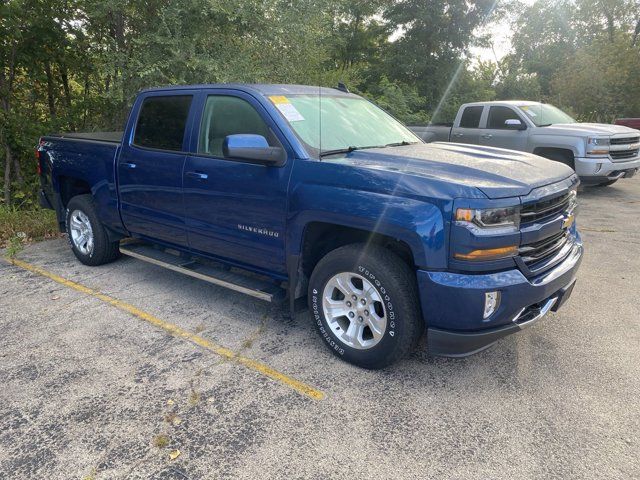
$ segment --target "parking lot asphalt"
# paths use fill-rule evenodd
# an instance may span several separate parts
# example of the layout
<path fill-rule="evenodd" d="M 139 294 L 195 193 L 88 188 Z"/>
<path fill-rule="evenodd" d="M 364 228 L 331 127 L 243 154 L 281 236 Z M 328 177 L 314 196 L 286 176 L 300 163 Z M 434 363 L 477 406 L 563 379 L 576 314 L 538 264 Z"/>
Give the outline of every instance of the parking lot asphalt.
<path fill-rule="evenodd" d="M 640 312 L 638 290 L 640 271 L 640 179 L 633 178 L 605 188 L 589 188 L 579 193 L 579 224 L 587 250 L 572 298 L 561 310 L 523 332 L 500 341 L 490 349 L 465 359 L 436 358 L 426 353 L 424 340 L 410 358 L 382 371 L 364 371 L 335 359 L 323 346 L 306 312 L 289 319 L 286 307 L 273 305 L 127 257 L 95 269 L 79 264 L 63 238 L 31 245 L 18 255 L 23 266 L 0 262 L 0 478 L 68 479 L 335 478 L 539 479 L 640 478 Z"/>

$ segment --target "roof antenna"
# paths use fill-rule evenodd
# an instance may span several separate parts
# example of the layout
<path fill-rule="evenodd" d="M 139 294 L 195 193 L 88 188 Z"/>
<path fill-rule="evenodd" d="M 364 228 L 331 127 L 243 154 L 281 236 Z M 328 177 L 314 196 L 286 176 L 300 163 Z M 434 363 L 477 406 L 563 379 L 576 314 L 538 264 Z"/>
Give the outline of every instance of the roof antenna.
<path fill-rule="evenodd" d="M 341 91 L 346 93 L 350 93 L 348 89 L 345 84 L 341 81 L 338 83 L 337 89 Z"/>

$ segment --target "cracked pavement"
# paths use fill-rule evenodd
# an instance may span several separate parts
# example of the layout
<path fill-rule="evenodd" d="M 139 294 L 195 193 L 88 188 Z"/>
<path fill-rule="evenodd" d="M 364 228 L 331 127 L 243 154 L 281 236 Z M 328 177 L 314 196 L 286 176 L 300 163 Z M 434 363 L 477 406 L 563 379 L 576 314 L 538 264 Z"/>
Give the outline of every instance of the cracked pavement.
<path fill-rule="evenodd" d="M 332 357 L 318 337 L 306 312 L 289 319 L 285 306 L 275 306 L 127 257 L 109 265 L 90 269 L 77 262 L 63 238 L 28 246 L 17 258 L 111 296 L 322 390 L 327 397 L 317 402 L 279 383 L 145 322 L 102 301 L 0 260 L 0 478 L 92 479 L 311 478 L 429 478 L 474 479 L 499 478 L 640 478 L 640 311 L 637 298 L 640 251 L 639 220 L 640 180 L 633 178 L 606 188 L 589 188 L 580 193 L 579 223 L 587 250 L 573 296 L 560 312 L 472 357 L 457 360 L 432 357 L 426 353 L 424 340 L 410 358 L 382 372 L 359 370 Z"/>

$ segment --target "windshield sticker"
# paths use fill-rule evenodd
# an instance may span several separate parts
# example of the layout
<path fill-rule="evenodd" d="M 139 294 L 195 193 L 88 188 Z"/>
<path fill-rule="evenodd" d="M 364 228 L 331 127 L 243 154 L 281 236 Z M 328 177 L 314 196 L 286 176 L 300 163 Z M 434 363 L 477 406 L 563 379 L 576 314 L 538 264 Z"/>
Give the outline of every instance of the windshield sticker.
<path fill-rule="evenodd" d="M 520 107 L 525 113 L 532 117 L 536 117 L 537 116 L 535 112 L 532 110 L 530 110 L 528 106 L 524 106 Z"/>
<path fill-rule="evenodd" d="M 281 104 L 290 103 L 287 97 L 285 96 L 279 96 L 273 95 L 275 96 L 269 96 L 269 99 L 276 105 Z"/>
<path fill-rule="evenodd" d="M 282 114 L 288 122 L 293 122 L 306 120 L 289 100 L 286 96 L 268 96 L 271 101 Z"/>

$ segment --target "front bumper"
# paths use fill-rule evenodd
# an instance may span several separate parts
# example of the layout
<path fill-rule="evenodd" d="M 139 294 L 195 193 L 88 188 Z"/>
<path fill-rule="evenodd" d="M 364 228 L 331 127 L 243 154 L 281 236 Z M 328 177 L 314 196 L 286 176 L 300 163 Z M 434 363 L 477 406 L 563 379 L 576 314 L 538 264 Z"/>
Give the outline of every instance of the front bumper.
<path fill-rule="evenodd" d="M 520 270 L 515 269 L 497 273 L 476 275 L 442 272 L 417 271 L 423 315 L 427 326 L 428 349 L 434 355 L 454 356 L 466 356 L 486 348 L 502 337 L 517 332 L 541 319 L 550 311 L 556 311 L 568 298 L 575 283 L 575 275 L 582 259 L 583 247 L 579 237 L 572 250 L 562 263 L 537 277 L 527 278 Z M 500 306 L 489 318 L 483 319 L 485 292 L 499 291 L 501 296 Z"/>
<path fill-rule="evenodd" d="M 632 176 L 640 167 L 640 156 L 626 161 L 613 162 L 609 157 L 596 157 L 594 158 L 575 158 L 575 171 L 584 183 L 592 183 L 592 181 L 598 182 L 612 180 Z"/>

